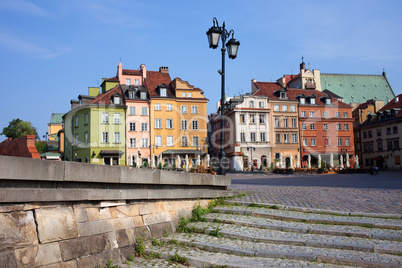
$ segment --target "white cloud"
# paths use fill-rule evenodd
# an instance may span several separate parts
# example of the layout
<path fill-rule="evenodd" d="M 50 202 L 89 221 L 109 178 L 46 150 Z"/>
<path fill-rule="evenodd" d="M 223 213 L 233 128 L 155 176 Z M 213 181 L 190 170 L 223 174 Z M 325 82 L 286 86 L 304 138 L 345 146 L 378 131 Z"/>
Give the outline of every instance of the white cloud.
<path fill-rule="evenodd" d="M 26 54 L 30 56 L 35 58 L 39 58 L 48 59 L 57 57 L 61 55 L 69 53 L 71 50 L 67 48 L 50 49 L 42 47 L 35 43 L 30 41 L 24 40 L 18 37 L 4 32 L 0 32 L 0 46 L 10 51 L 14 51 L 20 53 Z"/>
<path fill-rule="evenodd" d="M 44 17 L 49 15 L 48 14 L 45 10 L 30 2 L 21 0 L 6 0 L 1 2 L 0 3 L 0 9 L 26 13 L 31 15 Z"/>

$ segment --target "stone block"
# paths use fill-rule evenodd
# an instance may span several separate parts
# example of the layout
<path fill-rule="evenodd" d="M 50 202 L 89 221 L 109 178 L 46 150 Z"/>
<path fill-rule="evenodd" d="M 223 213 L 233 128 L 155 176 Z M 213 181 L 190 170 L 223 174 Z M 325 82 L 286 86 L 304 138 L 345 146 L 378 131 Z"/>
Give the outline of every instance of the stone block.
<path fill-rule="evenodd" d="M 65 163 L 65 172 L 64 181 L 74 181 L 104 183 L 120 183 L 120 167 L 100 165 L 94 165 L 86 164 L 71 162 L 62 162 Z"/>
<path fill-rule="evenodd" d="M 134 223 L 135 227 L 140 227 L 144 226 L 143 216 L 134 216 L 133 218 L 132 216 Z"/>
<path fill-rule="evenodd" d="M 146 190 L 140 189 L 126 189 L 128 190 L 123 190 L 121 193 L 121 199 L 130 200 L 141 200 L 148 199 L 148 193 Z"/>
<path fill-rule="evenodd" d="M 160 175 L 159 170 L 154 170 L 138 168 L 122 168 L 121 171 L 121 183 L 138 184 L 160 184 Z"/>
<path fill-rule="evenodd" d="M 111 248 L 111 247 L 108 234 L 98 234 L 100 235 L 96 235 L 89 237 L 90 241 L 91 249 L 91 254 L 98 253 L 106 250 L 110 250 Z"/>
<path fill-rule="evenodd" d="M 102 201 L 104 202 L 100 202 L 99 207 L 112 207 L 126 205 L 126 202 L 124 201 Z"/>
<path fill-rule="evenodd" d="M 110 207 L 109 211 L 110 210 L 111 217 L 112 219 L 117 218 L 118 218 L 118 212 L 116 208 L 117 207 Z"/>
<path fill-rule="evenodd" d="M 15 250 L 15 254 L 18 266 L 19 267 L 34 267 L 35 265 L 35 260 L 38 250 L 38 245 L 34 246 L 33 246 Z"/>
<path fill-rule="evenodd" d="M 66 261 L 74 259 L 90 254 L 91 250 L 90 238 L 86 237 L 80 237 L 82 238 L 77 238 L 69 240 L 64 240 L 59 242 L 61 253 L 64 262 L 65 261 Z"/>
<path fill-rule="evenodd" d="M 139 213 L 139 205 L 127 205 L 125 206 L 120 206 L 116 207 L 116 210 L 125 216 L 129 217 L 141 215 Z M 118 216 L 120 216 L 119 213 Z"/>
<path fill-rule="evenodd" d="M 152 214 L 156 212 L 157 210 L 155 203 L 143 203 L 139 205 L 139 214 L 141 215 Z"/>
<path fill-rule="evenodd" d="M 113 230 L 115 231 L 124 229 L 128 229 L 133 228 L 135 227 L 133 219 L 130 217 L 126 217 L 128 218 L 119 218 L 108 220 L 106 221 L 109 222 L 113 225 Z"/>
<path fill-rule="evenodd" d="M 108 208 L 100 208 L 99 211 L 99 218 L 102 219 L 110 219 L 111 217 L 110 209 Z"/>
<path fill-rule="evenodd" d="M 36 226 L 32 211 L 19 211 L 21 212 L 1 213 L 0 216 L 0 251 L 4 251 L 8 249 L 13 249 L 25 247 L 38 244 L 37 234 L 36 230 Z"/>
<path fill-rule="evenodd" d="M 63 262 L 55 264 L 53 264 L 40 267 L 42 268 L 78 268 L 77 263 L 77 261 L 75 260 L 70 260 L 72 261 Z"/>
<path fill-rule="evenodd" d="M 160 173 L 160 182 L 161 184 L 178 185 L 188 185 L 190 184 L 189 179 L 189 173 L 183 172 L 175 172 L 171 171 L 161 170 Z"/>
<path fill-rule="evenodd" d="M 147 198 L 152 200 L 155 199 L 170 199 L 171 197 L 171 190 L 169 189 L 164 189 L 156 190 L 158 189 L 147 190 Z"/>
<path fill-rule="evenodd" d="M 83 222 L 88 221 L 88 219 L 87 212 L 85 208 L 80 208 L 74 207 L 73 210 L 74 210 L 76 222 Z"/>
<path fill-rule="evenodd" d="M 119 263 L 119 259 L 118 255 L 117 258 L 112 258 L 115 256 L 112 251 L 106 251 L 92 255 L 87 256 L 80 258 L 77 260 L 78 264 L 78 267 L 105 267 L 108 262 L 112 259 L 114 260 L 113 264 L 117 264 Z"/>
<path fill-rule="evenodd" d="M 135 236 L 135 228 L 130 228 L 132 229 L 127 229 L 125 230 L 127 234 L 129 241 L 129 245 L 134 245 L 136 241 Z"/>
<path fill-rule="evenodd" d="M 155 205 L 157 209 L 157 211 L 161 212 L 164 211 L 168 211 L 168 210 L 165 204 L 167 203 L 165 202 L 155 202 Z"/>
<path fill-rule="evenodd" d="M 116 237 L 117 243 L 119 248 L 124 247 L 130 245 L 129 237 L 128 236 L 126 230 L 122 229 L 124 230 L 120 230 L 116 231 Z"/>
<path fill-rule="evenodd" d="M 153 238 L 158 238 L 163 237 L 165 233 L 171 234 L 173 231 L 172 224 L 171 226 L 170 222 L 163 222 L 165 223 L 160 223 L 154 224 L 149 226 L 150 231 Z"/>
<path fill-rule="evenodd" d="M 170 214 L 167 212 L 160 212 L 162 213 L 157 213 L 145 215 L 143 217 L 144 223 L 146 226 L 159 223 L 166 222 L 170 221 L 171 219 Z"/>
<path fill-rule="evenodd" d="M 15 268 L 19 267 L 17 265 L 16 257 L 14 253 L 14 251 L 3 251 L 5 252 L 0 252 L 0 268 Z"/>
<path fill-rule="evenodd" d="M 121 259 L 124 261 L 128 259 L 127 258 L 130 256 L 135 256 L 135 250 L 134 246 L 131 245 L 129 246 L 118 249 L 120 250 Z"/>
<path fill-rule="evenodd" d="M 135 236 L 136 238 L 140 237 L 144 239 L 145 240 L 151 240 L 152 237 L 150 232 L 149 228 L 148 228 L 145 226 L 141 227 L 136 227 L 135 230 Z"/>
<path fill-rule="evenodd" d="M 93 221 L 87 222 L 77 223 L 77 227 L 78 231 L 80 237 L 87 236 L 95 235 L 96 234 L 100 234 L 108 232 L 114 231 L 113 225 L 109 222 L 107 222 L 111 220 L 102 220 L 98 221 Z"/>
<path fill-rule="evenodd" d="M 40 244 L 38 248 L 38 250 L 35 261 L 35 267 L 39 266 L 43 266 L 51 264 L 60 262 L 62 261 L 60 248 L 58 243 L 51 243 L 49 244 Z"/>
<path fill-rule="evenodd" d="M 99 209 L 97 208 L 87 208 L 86 210 L 87 216 L 89 221 L 95 221 L 100 220 Z"/>
<path fill-rule="evenodd" d="M 74 213 L 72 207 L 57 207 L 59 208 L 35 209 L 36 220 L 38 227 L 39 238 L 41 243 L 45 243 L 78 237 L 77 224 L 74 217 Z"/>
<path fill-rule="evenodd" d="M 6 189 L 0 189 L 0 203 L 5 202 L 6 202 Z"/>
<path fill-rule="evenodd" d="M 87 199 L 90 200 L 120 200 L 121 198 L 121 190 L 114 190 L 108 189 L 110 190 L 104 189 L 88 189 L 88 194 Z"/>

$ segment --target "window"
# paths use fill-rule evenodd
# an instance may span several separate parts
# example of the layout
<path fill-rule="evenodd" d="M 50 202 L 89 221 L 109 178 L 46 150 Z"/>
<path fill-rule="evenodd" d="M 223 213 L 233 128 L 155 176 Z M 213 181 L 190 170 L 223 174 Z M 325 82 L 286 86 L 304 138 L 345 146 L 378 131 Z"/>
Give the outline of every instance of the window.
<path fill-rule="evenodd" d="M 252 108 L 254 108 L 254 101 L 250 101 L 249 103 L 249 107 Z"/>
<path fill-rule="evenodd" d="M 297 143 L 298 142 L 297 139 L 297 134 L 292 134 L 292 143 Z"/>
<path fill-rule="evenodd" d="M 141 147 L 144 148 L 148 148 L 148 138 L 142 138 L 141 141 Z"/>
<path fill-rule="evenodd" d="M 392 150 L 392 141 L 387 141 L 387 150 L 390 151 Z"/>
<path fill-rule="evenodd" d="M 395 157 L 395 165 L 400 165 L 401 163 L 400 156 L 398 155 L 393 156 Z"/>
<path fill-rule="evenodd" d="M 266 134 L 267 133 L 264 132 L 260 133 L 260 140 L 261 142 L 265 142 L 266 140 Z"/>
<path fill-rule="evenodd" d="M 344 118 L 348 118 L 348 113 L 347 112 L 343 112 L 343 116 Z"/>
<path fill-rule="evenodd" d="M 130 106 L 129 109 L 129 115 L 135 115 L 136 113 L 136 108 L 134 106 Z"/>
<path fill-rule="evenodd" d="M 307 124 L 306 123 L 302 123 L 302 130 L 307 130 Z"/>
<path fill-rule="evenodd" d="M 193 122 L 192 120 L 192 129 L 194 130 L 198 130 L 198 120 L 194 120 Z"/>
<path fill-rule="evenodd" d="M 275 139 L 276 143 L 281 143 L 281 134 L 277 133 L 276 135 L 275 133 Z"/>
<path fill-rule="evenodd" d="M 155 136 L 155 146 L 162 146 L 162 136 Z"/>
<path fill-rule="evenodd" d="M 331 104 L 331 99 L 327 98 L 326 101 L 327 106 L 328 105 Z"/>
<path fill-rule="evenodd" d="M 340 118 L 340 112 L 336 112 L 335 114 L 337 118 Z"/>
<path fill-rule="evenodd" d="M 79 144 L 79 140 L 78 142 L 79 138 L 79 136 L 77 133 L 75 136 L 75 145 L 77 146 Z"/>
<path fill-rule="evenodd" d="M 394 126 L 393 129 L 393 134 L 398 134 L 398 130 L 397 126 Z"/>
<path fill-rule="evenodd" d="M 296 128 L 297 126 L 297 119 L 293 118 L 291 120 L 292 124 L 292 128 Z"/>
<path fill-rule="evenodd" d="M 121 97 L 119 96 L 114 96 L 113 101 L 114 104 L 121 104 Z"/>
<path fill-rule="evenodd" d="M 136 123 L 134 122 L 130 122 L 129 125 L 129 131 L 136 131 Z"/>
<path fill-rule="evenodd" d="M 192 93 L 190 91 L 188 94 L 189 99 L 190 98 L 192 98 Z"/>
<path fill-rule="evenodd" d="M 109 141 L 109 137 L 108 132 L 102 132 L 102 143 L 108 143 Z"/>
<path fill-rule="evenodd" d="M 316 102 L 315 98 L 310 98 L 310 104 L 316 104 Z"/>
<path fill-rule="evenodd" d="M 75 120 L 76 118 L 75 122 L 75 126 L 78 127 L 79 125 L 79 116 L 76 116 Z"/>
<path fill-rule="evenodd" d="M 173 129 L 173 119 L 167 119 L 166 124 L 166 128 L 169 129 Z"/>
<path fill-rule="evenodd" d="M 135 85 L 139 85 L 139 79 L 135 79 Z"/>
<path fill-rule="evenodd" d="M 370 129 L 368 132 L 368 137 L 371 138 L 372 136 L 372 131 Z"/>
<path fill-rule="evenodd" d="M 377 147 L 379 152 L 383 151 L 383 147 L 382 140 L 378 140 L 380 141 L 377 141 Z"/>
<path fill-rule="evenodd" d="M 148 131 L 148 123 L 141 123 L 141 131 L 144 131 L 142 132 L 147 131 Z"/>
<path fill-rule="evenodd" d="M 286 92 L 280 92 L 280 97 L 281 99 L 285 99 L 287 96 L 286 97 Z"/>
<path fill-rule="evenodd" d="M 255 114 L 250 114 L 250 122 L 251 124 L 255 124 Z"/>
<path fill-rule="evenodd" d="M 135 95 L 134 92 L 130 91 L 129 91 L 128 95 L 129 99 L 134 99 Z"/>
<path fill-rule="evenodd" d="M 316 140 L 317 139 L 313 138 L 311 140 L 311 146 L 316 146 Z"/>
<path fill-rule="evenodd" d="M 349 130 L 349 124 L 344 124 L 344 130 Z"/>
<path fill-rule="evenodd" d="M 283 126 L 284 128 L 288 128 L 288 120 L 289 119 L 285 118 L 283 120 Z"/>
<path fill-rule="evenodd" d="M 328 118 L 328 113 L 327 112 L 323 112 L 322 115 L 323 118 Z"/>
<path fill-rule="evenodd" d="M 88 132 L 85 132 L 84 136 L 85 134 L 85 144 L 88 144 Z"/>
<path fill-rule="evenodd" d="M 274 111 L 279 111 L 279 105 L 274 105 Z"/>
<path fill-rule="evenodd" d="M 264 108 L 264 102 L 261 102 L 260 100 L 259 104 L 259 108 Z"/>
<path fill-rule="evenodd" d="M 338 138 L 338 146 L 342 146 L 342 138 Z"/>
<path fill-rule="evenodd" d="M 367 132 L 364 131 L 363 134 L 363 138 L 367 138 Z"/>
<path fill-rule="evenodd" d="M 130 148 L 134 148 L 137 147 L 136 144 L 136 138 L 130 138 L 129 142 L 129 146 Z"/>
<path fill-rule="evenodd" d="M 399 140 L 394 140 L 394 150 L 399 150 Z"/>
<path fill-rule="evenodd" d="M 341 125 L 342 124 L 338 123 L 337 124 L 336 130 L 341 130 Z"/>
<path fill-rule="evenodd" d="M 114 113 L 114 124 L 120 124 L 120 113 Z"/>
<path fill-rule="evenodd" d="M 345 138 L 345 146 L 350 146 L 350 139 L 349 138 Z"/>
<path fill-rule="evenodd" d="M 186 97 L 186 93 L 184 91 L 182 94 L 183 99 L 184 98 Z"/>
<path fill-rule="evenodd" d="M 102 123 L 109 123 L 109 114 L 107 113 L 102 113 Z"/>
<path fill-rule="evenodd" d="M 323 126 L 323 130 L 328 130 L 328 123 L 324 123 Z"/>
<path fill-rule="evenodd" d="M 172 104 L 167 104 L 166 107 L 167 112 L 168 111 L 172 111 Z"/>
<path fill-rule="evenodd" d="M 192 106 L 192 114 L 198 114 L 198 106 Z"/>
<path fill-rule="evenodd" d="M 284 143 L 289 143 L 289 134 L 285 133 L 284 135 L 283 133 L 284 139 Z"/>
<path fill-rule="evenodd" d="M 301 111 L 301 117 L 306 117 L 306 111 Z"/>
<path fill-rule="evenodd" d="M 291 112 L 296 112 L 296 106 L 295 105 L 291 105 Z"/>
<path fill-rule="evenodd" d="M 167 96 L 167 93 L 166 88 L 160 88 L 160 96 L 165 97 Z"/>
<path fill-rule="evenodd" d="M 192 139 L 192 146 L 195 147 L 199 146 L 199 137 L 197 136 L 193 136 Z"/>
<path fill-rule="evenodd" d="M 391 133 L 391 128 L 389 127 L 387 127 L 387 135 L 390 135 Z"/>
<path fill-rule="evenodd" d="M 300 98 L 300 104 L 305 104 L 305 98 Z"/>
<path fill-rule="evenodd" d="M 287 105 L 282 105 L 282 111 L 287 111 Z"/>
<path fill-rule="evenodd" d="M 187 114 L 187 106 L 181 106 L 181 113 L 183 114 Z"/>
<path fill-rule="evenodd" d="M 303 138 L 302 142 L 303 146 L 308 146 L 308 140 L 305 138 Z"/>
<path fill-rule="evenodd" d="M 89 122 L 89 115 L 87 112 L 85 115 L 85 124 L 88 124 Z"/>
<path fill-rule="evenodd" d="M 280 119 L 279 118 L 275 118 L 275 128 L 279 128 L 280 126 Z"/>
<path fill-rule="evenodd" d="M 163 119 L 155 119 L 155 128 L 158 129 L 162 128 L 161 120 Z"/>
<path fill-rule="evenodd" d="M 181 120 L 181 130 L 187 130 L 187 120 Z"/>
<path fill-rule="evenodd" d="M 315 130 L 315 123 L 311 123 L 310 126 L 310 130 Z"/>
<path fill-rule="evenodd" d="M 120 132 L 114 132 L 114 143 L 120 143 Z"/>
<path fill-rule="evenodd" d="M 161 104 L 160 103 L 156 103 L 155 106 L 155 110 L 157 111 L 161 111 Z"/>
<path fill-rule="evenodd" d="M 256 133 L 252 132 L 250 134 L 250 140 L 251 142 L 255 142 L 256 140 Z"/>
<path fill-rule="evenodd" d="M 141 107 L 141 115 L 148 115 L 148 111 L 147 107 Z"/>
<path fill-rule="evenodd" d="M 314 117 L 314 111 L 310 111 L 309 113 L 309 117 Z"/>
<path fill-rule="evenodd" d="M 140 97 L 142 99 L 146 99 L 147 97 L 147 93 L 145 92 L 141 92 Z"/>
<path fill-rule="evenodd" d="M 182 142 L 181 146 L 183 147 L 187 147 L 188 145 L 188 141 L 186 136 L 182 136 L 181 142 Z"/>
<path fill-rule="evenodd" d="M 325 146 L 329 146 L 330 144 L 329 143 L 329 139 L 327 138 L 324 139 L 324 144 Z"/>
<path fill-rule="evenodd" d="M 126 81 L 126 85 L 129 85 L 127 86 L 131 85 L 131 79 L 127 78 Z"/>
<path fill-rule="evenodd" d="M 377 136 L 381 136 L 381 129 L 377 129 Z"/>
<path fill-rule="evenodd" d="M 165 145 L 169 146 L 173 146 L 173 136 L 167 136 L 167 144 Z"/>
<path fill-rule="evenodd" d="M 241 132 L 240 135 L 240 140 L 241 142 L 245 142 L 246 140 L 246 136 L 244 132 Z"/>
<path fill-rule="evenodd" d="M 259 123 L 261 124 L 265 124 L 265 115 L 261 114 L 259 116 Z"/>
<path fill-rule="evenodd" d="M 245 114 L 241 114 L 239 115 L 240 117 L 240 123 L 245 123 Z"/>

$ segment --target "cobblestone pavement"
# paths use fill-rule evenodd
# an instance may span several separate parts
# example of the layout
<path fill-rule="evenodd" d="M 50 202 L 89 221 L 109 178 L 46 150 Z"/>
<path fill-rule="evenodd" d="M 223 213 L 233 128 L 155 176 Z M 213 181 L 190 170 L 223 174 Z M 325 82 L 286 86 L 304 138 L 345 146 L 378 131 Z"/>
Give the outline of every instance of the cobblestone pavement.
<path fill-rule="evenodd" d="M 382 213 L 389 213 L 402 214 L 402 189 L 399 187 L 402 182 L 402 172 L 391 172 L 378 176 L 371 176 L 367 174 L 341 175 L 293 175 L 289 176 L 258 174 L 229 174 L 232 178 L 232 189 L 248 193 L 247 195 L 235 200 L 237 201 L 267 204 L 277 204 L 289 206 L 322 209 L 353 212 Z M 367 181 L 367 188 L 365 188 L 365 181 Z"/>

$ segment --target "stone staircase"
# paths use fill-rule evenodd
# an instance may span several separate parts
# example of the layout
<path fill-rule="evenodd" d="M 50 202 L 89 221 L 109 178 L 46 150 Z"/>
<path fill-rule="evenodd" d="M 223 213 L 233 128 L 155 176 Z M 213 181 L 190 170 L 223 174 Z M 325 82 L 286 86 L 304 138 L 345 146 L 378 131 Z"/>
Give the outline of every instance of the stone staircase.
<path fill-rule="evenodd" d="M 402 267 L 402 221 L 399 215 L 366 214 L 360 215 L 351 215 L 347 212 L 321 211 L 305 209 L 251 204 L 240 204 L 228 201 L 223 205 L 216 207 L 214 213 L 204 215 L 207 221 L 192 222 L 187 225 L 188 233 L 176 233 L 147 244 L 144 250 L 154 258 L 136 258 L 119 267 L 184 267 L 185 265 L 193 267 L 350 267 Z"/>

